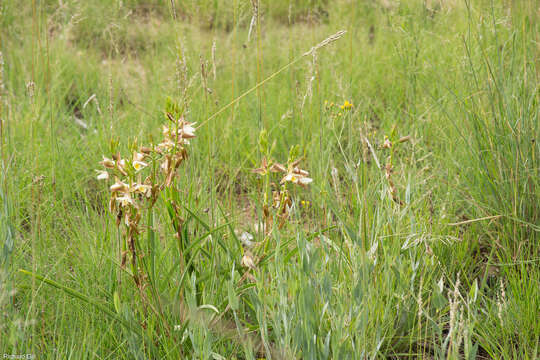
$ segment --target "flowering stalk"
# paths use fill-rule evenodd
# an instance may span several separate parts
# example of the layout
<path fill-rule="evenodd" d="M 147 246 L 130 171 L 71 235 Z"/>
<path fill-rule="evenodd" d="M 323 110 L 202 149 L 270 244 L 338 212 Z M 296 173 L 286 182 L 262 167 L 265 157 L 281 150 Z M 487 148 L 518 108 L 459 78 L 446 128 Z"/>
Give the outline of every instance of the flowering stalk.
<path fill-rule="evenodd" d="M 294 160 L 289 160 L 287 167 L 279 163 L 272 160 L 268 161 L 265 156 L 259 168 L 252 170 L 252 172 L 269 178 L 270 173 L 280 173 L 284 174 L 280 182 L 280 187 L 272 192 L 272 200 L 271 207 L 268 203 L 266 196 L 263 206 L 263 213 L 265 220 L 266 231 L 270 231 L 274 216 L 280 220 L 278 227 L 280 229 L 284 226 L 289 217 L 290 210 L 292 206 L 292 200 L 288 188 L 288 184 L 298 185 L 302 187 L 307 187 L 312 181 L 307 171 L 300 168 L 298 166 L 302 159 Z M 274 210 L 272 215 L 270 209 Z"/>
<path fill-rule="evenodd" d="M 149 247 L 152 252 L 154 239 L 153 230 L 148 228 L 153 226 L 152 210 L 163 189 L 171 188 L 180 166 L 188 157 L 187 149 L 190 139 L 195 138 L 195 123 L 188 122 L 180 113 L 177 108 L 171 105 L 165 115 L 169 122 L 169 126 L 163 126 L 162 132 L 163 138 L 159 145 L 143 146 L 134 150 L 131 157 L 125 159 L 117 152 L 112 154 L 111 158 L 104 157 L 100 163 L 104 169 L 98 171 L 97 179 L 106 181 L 114 177 L 114 182 L 109 188 L 110 193 L 109 210 L 116 218 L 116 224 L 122 232 L 124 246 L 121 255 L 121 266 L 125 266 L 129 259 L 131 274 L 144 302 L 146 302 L 146 297 L 144 289 L 147 284 L 148 275 L 141 264 L 143 256 L 140 252 L 140 236 L 145 230 L 140 221 L 146 213 Z M 153 265 L 151 264 L 151 275 L 153 279 Z M 151 254 L 151 263 L 154 254 Z"/>

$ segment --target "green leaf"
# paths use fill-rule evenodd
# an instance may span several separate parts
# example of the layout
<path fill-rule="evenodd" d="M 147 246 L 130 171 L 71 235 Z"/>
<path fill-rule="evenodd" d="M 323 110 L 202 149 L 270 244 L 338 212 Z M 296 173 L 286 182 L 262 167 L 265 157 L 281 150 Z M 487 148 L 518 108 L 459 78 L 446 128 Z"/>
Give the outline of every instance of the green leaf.
<path fill-rule="evenodd" d="M 117 291 L 114 291 L 113 297 L 113 301 L 115 309 L 117 313 L 120 313 L 121 308 L 121 304 L 119 296 Z"/>
<path fill-rule="evenodd" d="M 237 295 L 234 289 L 234 286 L 233 281 L 229 281 L 228 284 L 228 296 L 229 304 L 231 307 L 232 311 L 237 311 L 239 307 L 239 300 Z"/>
<path fill-rule="evenodd" d="M 71 289 L 52 280 L 46 278 L 42 276 L 23 269 L 19 269 L 20 273 L 27 275 L 43 282 L 44 283 L 63 291 L 69 295 L 82 301 L 93 306 L 105 315 L 116 321 L 122 325 L 127 329 L 140 336 L 140 330 L 131 324 L 127 322 L 116 314 L 108 307 L 102 304 L 75 290 Z"/>
<path fill-rule="evenodd" d="M 469 302 L 472 303 L 476 302 L 478 293 L 478 282 L 476 278 L 474 281 L 474 282 L 469 291 Z"/>

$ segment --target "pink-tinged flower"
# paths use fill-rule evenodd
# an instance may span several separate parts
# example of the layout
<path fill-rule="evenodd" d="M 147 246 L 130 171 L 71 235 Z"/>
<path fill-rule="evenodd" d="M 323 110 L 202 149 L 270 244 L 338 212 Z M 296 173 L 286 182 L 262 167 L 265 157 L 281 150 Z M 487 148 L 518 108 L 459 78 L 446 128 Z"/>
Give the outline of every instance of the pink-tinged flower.
<path fill-rule="evenodd" d="M 145 156 L 145 154 L 138 152 L 134 151 L 132 160 L 133 162 L 138 161 L 143 161 Z"/>
<path fill-rule="evenodd" d="M 195 133 L 196 129 L 194 126 L 195 124 L 196 126 L 196 122 L 191 123 L 189 122 L 181 121 L 179 125 L 178 134 L 179 137 L 183 139 L 187 139 L 196 137 Z"/>
<path fill-rule="evenodd" d="M 97 179 L 100 180 L 105 180 L 109 179 L 109 173 L 107 171 L 99 170 L 95 170 L 98 172 Z"/>
<path fill-rule="evenodd" d="M 258 175 L 265 176 L 268 171 L 268 163 L 266 157 L 263 157 L 261 165 L 259 168 L 253 169 L 250 171 L 253 173 L 260 174 Z"/>
<path fill-rule="evenodd" d="M 384 141 L 382 147 L 382 148 L 386 148 L 388 149 L 392 148 L 392 143 L 387 136 L 384 137 Z"/>

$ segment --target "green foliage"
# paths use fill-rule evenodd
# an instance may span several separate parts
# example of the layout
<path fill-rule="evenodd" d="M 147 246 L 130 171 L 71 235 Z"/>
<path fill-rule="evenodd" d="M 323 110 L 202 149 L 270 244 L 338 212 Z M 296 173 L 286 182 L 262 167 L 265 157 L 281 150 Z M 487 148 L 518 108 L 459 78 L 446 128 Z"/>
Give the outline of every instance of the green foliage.
<path fill-rule="evenodd" d="M 253 14 L 252 1 L 48 0 L 44 1 L 3 1 L 0 6 L 0 49 L 3 61 L 0 78 L 1 162 L 0 200 L 0 354 L 36 354 L 36 358 L 359 359 L 397 358 L 476 359 L 535 359 L 540 356 L 538 238 L 540 218 L 538 49 L 540 26 L 536 2 L 464 1 L 259 1 L 259 20 L 247 39 Z M 119 153 L 127 157 L 142 145 L 158 145 L 171 118 L 197 122 L 197 138 L 190 139 L 189 155 L 169 188 L 140 214 L 137 243 L 143 287 L 133 282 L 134 268 L 121 265 L 121 241 L 125 235 L 108 209 L 109 187 L 95 178 L 100 159 Z M 265 158 L 290 164 L 299 159 L 313 181 L 307 188 L 290 188 L 290 216 L 282 226 L 265 227 L 266 211 L 283 175 L 274 173 L 259 180 L 250 170 Z M 306 57 L 301 55 L 341 28 L 348 33 Z M 158 165 L 147 176 L 157 176 Z"/>

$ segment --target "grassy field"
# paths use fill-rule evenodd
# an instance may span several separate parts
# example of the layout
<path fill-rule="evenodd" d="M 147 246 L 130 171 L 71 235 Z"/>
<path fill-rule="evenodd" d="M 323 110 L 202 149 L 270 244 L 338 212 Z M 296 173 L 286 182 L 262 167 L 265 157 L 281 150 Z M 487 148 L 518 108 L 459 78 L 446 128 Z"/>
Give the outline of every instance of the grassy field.
<path fill-rule="evenodd" d="M 0 2 L 0 117 L 1 121 L 0 236 L 0 357 L 31 354 L 39 359 L 536 359 L 540 358 L 540 91 L 540 9 L 536 0 L 360 0 L 88 0 L 4 0 Z"/>

